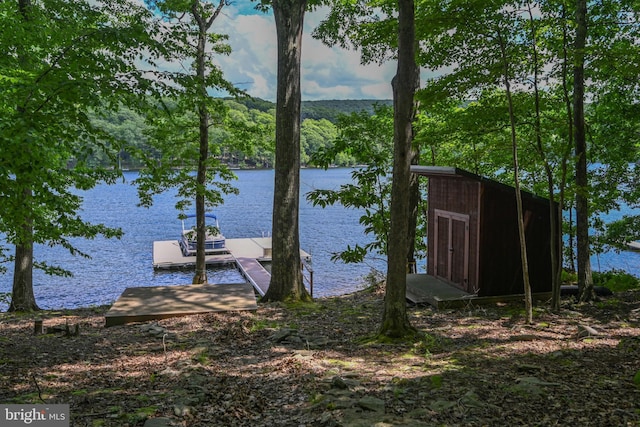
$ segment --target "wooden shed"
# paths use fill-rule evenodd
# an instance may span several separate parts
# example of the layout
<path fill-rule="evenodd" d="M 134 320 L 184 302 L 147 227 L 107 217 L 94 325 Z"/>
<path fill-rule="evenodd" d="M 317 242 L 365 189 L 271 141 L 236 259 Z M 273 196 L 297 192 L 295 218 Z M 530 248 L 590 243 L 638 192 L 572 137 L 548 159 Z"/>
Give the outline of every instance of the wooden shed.
<path fill-rule="evenodd" d="M 428 177 L 428 242 L 427 274 L 451 284 L 469 293 L 480 297 L 522 294 L 524 290 L 517 218 L 517 208 L 514 188 L 457 168 L 445 167 L 411 166 L 411 172 Z M 533 293 L 550 292 L 552 284 L 552 269 L 550 255 L 550 244 L 551 240 L 549 200 L 522 191 L 522 198 L 530 282 Z"/>

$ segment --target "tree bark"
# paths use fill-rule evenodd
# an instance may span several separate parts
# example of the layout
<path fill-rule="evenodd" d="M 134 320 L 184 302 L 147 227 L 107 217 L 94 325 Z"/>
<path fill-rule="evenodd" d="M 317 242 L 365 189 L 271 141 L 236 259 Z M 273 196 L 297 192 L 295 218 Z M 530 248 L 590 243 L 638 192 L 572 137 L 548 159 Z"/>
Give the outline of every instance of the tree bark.
<path fill-rule="evenodd" d="M 36 302 L 33 286 L 33 229 L 32 222 L 30 217 L 25 217 L 18 243 L 16 244 L 11 302 L 8 311 L 15 312 L 24 312 L 40 310 Z M 27 205 L 31 203 L 32 193 L 30 189 L 24 189 L 24 201 Z"/>
<path fill-rule="evenodd" d="M 417 273 L 417 268 L 415 254 L 415 247 L 419 213 L 419 207 L 421 199 L 420 188 L 420 177 L 416 174 L 409 173 L 409 208 L 408 239 L 407 261 L 410 273 Z M 412 123 L 410 162 L 411 165 L 418 165 L 420 161 L 420 157 L 421 153 L 419 147 L 413 143 L 415 133 L 413 125 L 419 109 L 419 102 L 414 99 L 411 119 Z M 414 91 L 420 87 L 420 76 L 418 67 L 416 67 L 414 86 Z"/>
<path fill-rule="evenodd" d="M 11 302 L 8 311 L 13 312 L 22 312 L 35 311 L 40 309 L 36 302 L 33 287 L 32 270 L 33 272 L 33 245 L 26 243 L 16 244 L 14 275 L 13 278 L 13 284 L 11 298 Z"/>
<path fill-rule="evenodd" d="M 24 221 L 15 248 L 15 255 L 11 302 L 9 307 L 9 311 L 19 312 L 39 310 L 35 298 L 33 287 L 33 223 L 31 213 L 24 216 Z M 16 181 L 22 189 L 23 199 L 22 201 L 27 208 L 27 212 L 31 212 L 33 194 L 32 187 L 32 183 L 22 177 L 29 176 L 30 171 L 26 170 L 23 174 L 16 173 Z M 30 16 L 31 0 L 19 0 L 18 4 L 20 12 L 25 23 L 30 20 Z M 18 105 L 17 110 L 20 115 L 26 115 L 26 110 Z M 31 149 L 29 144 L 23 140 L 24 148 L 27 152 Z M 20 54 L 22 63 L 26 62 L 24 55 Z"/>
<path fill-rule="evenodd" d="M 584 73 L 585 51 L 587 32 L 587 0 L 576 0 L 576 28 L 574 70 L 574 121 L 576 165 L 576 228 L 578 283 L 581 302 L 593 300 L 595 296 L 589 260 L 590 256 L 588 199 L 589 195 L 587 168 L 587 154 L 584 109 Z"/>
<path fill-rule="evenodd" d="M 276 132 L 274 194 L 272 236 L 272 265 L 269 289 L 263 297 L 263 301 L 290 301 L 309 300 L 310 296 L 304 286 L 302 274 L 299 239 L 300 146 L 300 119 L 301 97 L 300 77 L 303 24 L 305 10 L 307 4 L 306 0 L 273 0 L 272 3 L 276 26 L 278 55 L 277 68 Z"/>
<path fill-rule="evenodd" d="M 409 206 L 408 239 L 408 248 L 406 257 L 410 273 L 417 273 L 417 268 L 415 254 L 415 245 L 418 223 L 419 210 L 418 210 L 421 198 L 420 193 L 419 180 L 419 176 L 415 174 L 410 174 L 409 195 Z M 415 165 L 419 164 L 420 152 L 414 147 L 411 152 L 411 165 Z"/>
<path fill-rule="evenodd" d="M 562 90 L 563 100 L 565 107 L 567 122 L 567 142 L 562 156 L 561 167 L 561 177 L 558 207 L 559 226 L 557 230 L 557 237 L 560 267 L 556 272 L 556 281 L 558 284 L 558 289 L 553 289 L 552 302 L 552 310 L 556 311 L 560 311 L 560 295 L 561 279 L 563 268 L 562 262 L 563 258 L 563 223 L 564 219 L 562 214 L 565 203 L 568 172 L 568 162 L 574 147 L 574 132 L 572 102 L 569 86 L 569 42 L 568 25 L 564 25 L 562 31 Z M 571 265 L 570 270 L 575 271 L 574 257 L 573 252 L 573 232 L 570 230 L 567 247 L 569 252 L 567 258 Z M 566 15 L 566 7 L 562 6 L 562 22 L 567 22 Z M 570 207 L 568 221 L 570 229 L 573 223 L 572 218 L 572 210 Z"/>
<path fill-rule="evenodd" d="M 206 226 L 205 213 L 206 213 L 205 194 L 209 136 L 209 115 L 205 98 L 207 96 L 205 84 L 205 55 L 207 30 L 206 23 L 200 15 L 194 5 L 192 12 L 198 24 L 198 39 L 196 59 L 196 77 L 199 85 L 198 90 L 199 101 L 198 102 L 199 132 L 199 150 L 198 165 L 196 181 L 196 195 L 195 199 L 196 213 L 196 231 L 197 235 L 195 275 L 192 281 L 193 284 L 204 284 L 208 282 L 205 254 Z"/>
<path fill-rule="evenodd" d="M 209 113 L 207 99 L 208 95 L 206 83 L 207 71 L 206 65 L 207 33 L 222 9 L 226 4 L 226 0 L 221 0 L 211 16 L 204 16 L 199 7 L 199 3 L 194 1 L 191 8 L 192 15 L 198 27 L 198 40 L 196 48 L 196 76 L 198 97 L 197 108 L 199 120 L 199 148 L 195 203 L 196 207 L 196 231 L 197 235 L 195 275 L 192 281 L 193 284 L 203 284 L 208 283 L 206 267 L 205 245 L 206 237 L 206 204 L 205 195 L 206 191 L 207 165 L 209 153 Z"/>
<path fill-rule="evenodd" d="M 506 48 L 506 43 L 502 34 L 498 30 L 498 38 L 500 45 L 503 69 L 503 76 L 508 107 L 512 147 L 512 156 L 514 175 L 515 195 L 517 211 L 517 220 L 519 236 L 521 260 L 521 266 L 522 270 L 526 318 L 528 324 L 532 323 L 533 310 L 532 309 L 532 295 L 529 277 L 528 259 L 526 242 L 525 223 L 520 186 L 518 154 L 518 147 L 515 115 L 509 74 L 509 60 Z"/>
<path fill-rule="evenodd" d="M 406 312 L 406 299 L 407 257 L 409 245 L 409 213 L 410 167 L 412 156 L 411 148 L 413 136 L 412 125 L 414 102 L 418 70 L 415 60 L 415 13 L 413 0 L 398 0 L 398 57 L 397 72 L 392 82 L 394 105 L 394 156 L 390 214 L 391 220 L 388 247 L 388 261 L 384 307 L 380 335 L 395 338 L 400 338 L 416 332 L 410 324 Z"/>
<path fill-rule="evenodd" d="M 547 185 L 549 197 L 550 241 L 550 254 L 552 290 L 551 306 L 553 311 L 558 311 L 560 306 L 561 274 L 561 257 L 559 251 L 561 247 L 561 233 L 558 232 L 561 228 L 561 209 L 556 206 L 554 193 L 555 183 L 552 167 L 547 157 L 542 141 L 542 130 L 541 119 L 542 115 L 540 102 L 541 98 L 539 87 L 539 59 L 534 15 L 530 4 L 528 10 L 531 27 L 534 78 L 533 79 L 535 114 L 534 126 L 536 143 L 536 148 L 542 161 L 547 179 Z M 563 158 L 563 164 L 567 159 Z"/>

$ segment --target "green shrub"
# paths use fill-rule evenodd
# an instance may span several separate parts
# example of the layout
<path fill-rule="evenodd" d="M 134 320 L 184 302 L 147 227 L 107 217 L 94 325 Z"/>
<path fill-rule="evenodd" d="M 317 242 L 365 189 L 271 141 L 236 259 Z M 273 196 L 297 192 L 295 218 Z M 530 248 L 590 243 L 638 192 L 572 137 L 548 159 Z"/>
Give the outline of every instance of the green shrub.
<path fill-rule="evenodd" d="M 640 289 L 640 280 L 636 277 L 624 271 L 615 269 L 603 272 L 593 272 L 594 286 L 603 286 L 614 292 L 627 291 L 627 290 Z"/>
<path fill-rule="evenodd" d="M 11 302 L 11 293 L 7 292 L 0 292 L 0 304 L 4 304 L 2 303 L 9 305 Z"/>
<path fill-rule="evenodd" d="M 563 269 L 561 273 L 561 283 L 566 284 L 573 284 L 577 283 L 577 273 L 573 272 Z"/>

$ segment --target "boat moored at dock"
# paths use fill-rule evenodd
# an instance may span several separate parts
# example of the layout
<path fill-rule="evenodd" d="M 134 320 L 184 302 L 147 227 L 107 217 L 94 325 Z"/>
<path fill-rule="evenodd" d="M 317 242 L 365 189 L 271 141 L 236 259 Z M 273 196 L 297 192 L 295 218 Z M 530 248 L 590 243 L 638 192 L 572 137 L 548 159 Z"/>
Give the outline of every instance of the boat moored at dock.
<path fill-rule="evenodd" d="M 216 215 L 210 213 L 205 215 L 205 218 L 212 219 L 215 225 L 206 225 L 205 248 L 205 254 L 207 254 L 225 251 L 225 237 L 221 233 L 217 217 Z M 182 252 L 185 257 L 196 255 L 197 247 L 197 231 L 195 227 L 185 228 L 185 219 L 191 219 L 196 218 L 196 214 L 188 214 L 182 221 L 182 231 L 179 242 Z"/>
<path fill-rule="evenodd" d="M 640 251 L 640 241 L 629 241 L 631 242 L 627 242 L 627 247 L 629 250 L 636 251 Z"/>

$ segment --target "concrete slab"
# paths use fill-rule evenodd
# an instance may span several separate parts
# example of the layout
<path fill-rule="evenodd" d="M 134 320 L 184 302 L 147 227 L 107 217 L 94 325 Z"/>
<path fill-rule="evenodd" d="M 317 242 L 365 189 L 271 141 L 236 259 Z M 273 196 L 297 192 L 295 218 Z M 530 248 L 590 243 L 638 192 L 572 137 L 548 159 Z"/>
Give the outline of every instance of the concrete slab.
<path fill-rule="evenodd" d="M 255 310 L 257 306 L 255 293 L 251 284 L 247 284 L 163 286 L 145 287 L 131 287 L 126 289 L 105 315 L 106 327 L 128 323 L 162 319 L 166 318 L 213 312 Z"/>

